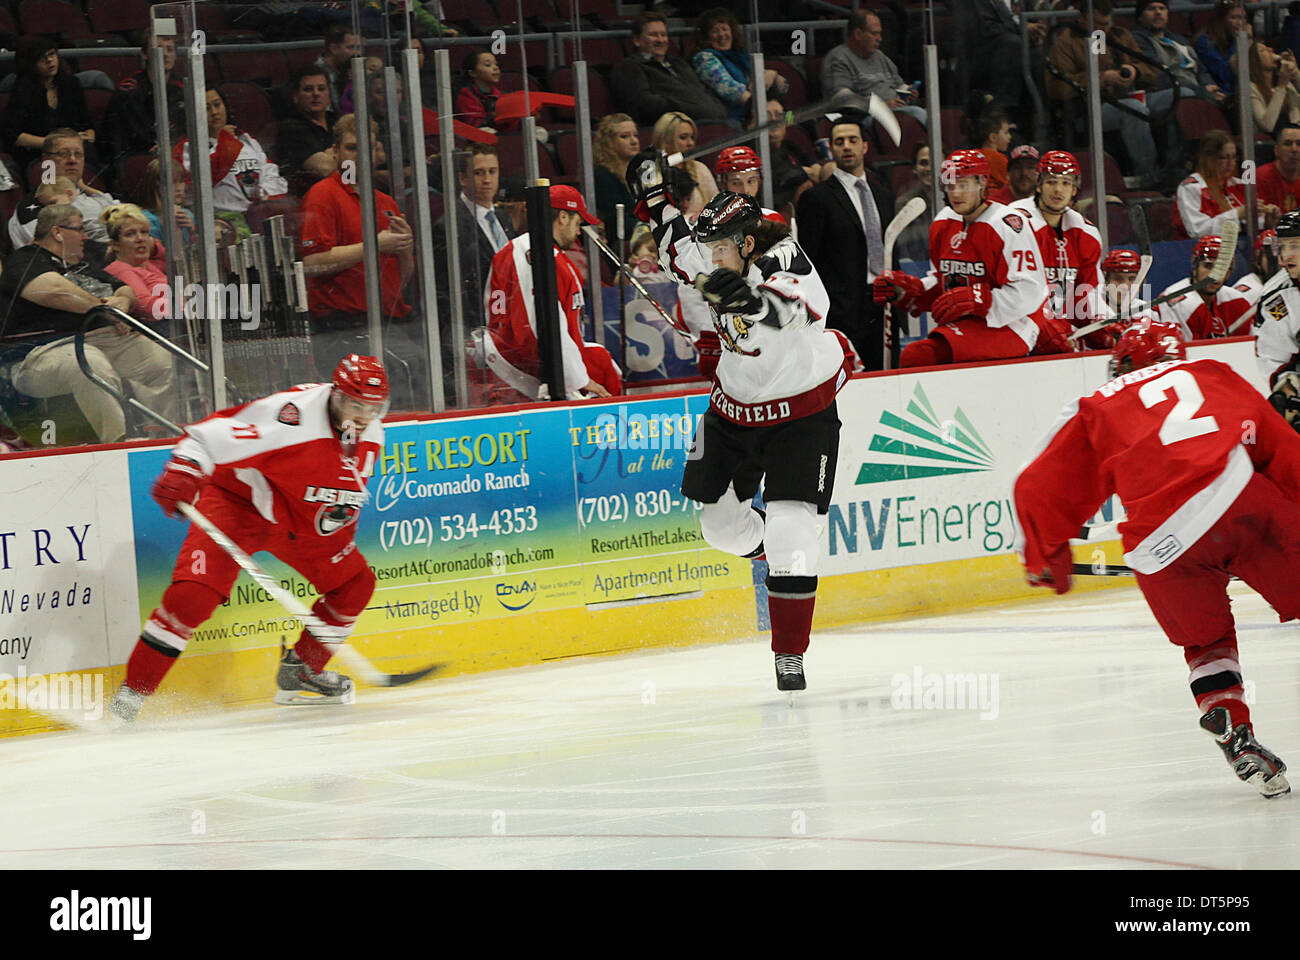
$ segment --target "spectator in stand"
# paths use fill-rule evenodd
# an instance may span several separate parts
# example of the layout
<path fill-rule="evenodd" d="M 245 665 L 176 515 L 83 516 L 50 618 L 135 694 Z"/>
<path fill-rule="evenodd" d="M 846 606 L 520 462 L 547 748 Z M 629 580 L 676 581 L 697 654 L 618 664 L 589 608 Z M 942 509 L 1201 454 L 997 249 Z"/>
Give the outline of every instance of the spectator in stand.
<path fill-rule="evenodd" d="M 652 140 L 654 146 L 669 155 L 694 149 L 697 143 L 698 129 L 694 120 L 683 112 L 667 112 L 657 120 L 653 127 Z M 687 160 L 677 166 L 695 182 L 696 186 L 682 210 L 684 215 L 693 220 L 703 208 L 718 192 L 717 184 L 712 174 L 704 164 L 697 160 Z"/>
<path fill-rule="evenodd" d="M 985 110 L 980 116 L 975 126 L 976 132 L 975 139 L 979 150 L 984 153 L 989 162 L 990 170 L 987 185 L 987 191 L 995 192 L 1008 185 L 1008 158 L 1007 153 L 1012 137 L 1012 127 L 1005 112 L 997 108 Z"/>
<path fill-rule="evenodd" d="M 925 127 L 928 116 L 923 108 L 912 103 L 915 98 L 915 88 L 908 85 L 893 62 L 882 50 L 883 28 L 881 19 L 871 11 L 855 10 L 850 15 L 846 31 L 846 41 L 832 49 L 823 60 L 821 78 L 823 94 L 828 97 L 845 88 L 863 97 L 875 94 L 894 111 L 911 115 Z"/>
<path fill-rule="evenodd" d="M 1280 124 L 1300 122 L 1300 89 L 1295 81 L 1300 74 L 1294 54 L 1287 50 L 1279 54 L 1261 41 L 1251 43 L 1249 59 L 1252 106 L 1255 124 L 1259 132 L 1276 136 L 1275 132 Z"/>
<path fill-rule="evenodd" d="M 1195 51 L 1221 91 L 1228 97 L 1234 96 L 1236 89 L 1236 69 L 1235 64 L 1236 34 L 1243 31 L 1250 32 L 1244 5 L 1233 0 L 1218 0 L 1202 33 L 1198 34 L 1194 40 Z"/>
<path fill-rule="evenodd" d="M 1037 189 L 1039 152 L 1032 145 L 1022 144 L 1011 150 L 1007 171 L 1009 184 L 990 196 L 990 201 L 1005 204 L 1013 203 L 1019 200 L 1033 197 Z"/>
<path fill-rule="evenodd" d="M 53 162 L 53 172 L 56 177 L 67 177 L 76 187 L 76 195 L 71 204 L 83 215 L 86 241 L 78 254 L 90 264 L 98 267 L 104 263 L 108 239 L 107 233 L 99 219 L 99 215 L 105 208 L 118 202 L 112 195 L 89 186 L 84 182 L 85 153 L 80 133 L 73 128 L 56 129 L 46 136 L 42 149 L 42 157 Z M 33 240 L 40 204 L 27 202 L 19 205 L 9 223 L 9 234 L 15 250 Z"/>
<path fill-rule="evenodd" d="M 896 201 L 896 209 L 900 210 L 915 197 L 921 197 L 926 203 L 925 211 L 913 221 L 899 236 L 895 245 L 896 257 L 901 260 L 927 261 L 930 255 L 929 246 L 929 229 L 935 210 L 930 145 L 923 140 L 913 146 L 912 157 L 912 170 L 915 181 Z"/>
<path fill-rule="evenodd" d="M 826 319 L 826 328 L 840 330 L 848 337 L 868 370 L 883 368 L 884 311 L 873 303 L 872 285 L 877 275 L 891 266 L 883 262 L 883 234 L 894 213 L 892 194 L 866 171 L 865 160 L 869 149 L 858 122 L 843 118 L 832 125 L 830 140 L 836 167 L 831 177 L 804 193 L 797 209 L 799 244 L 814 264 L 830 298 L 830 309 Z"/>
<path fill-rule="evenodd" d="M 166 255 L 164 245 L 151 237 L 150 224 L 143 210 L 134 204 L 119 204 L 102 211 L 101 219 L 109 235 L 114 258 L 105 267 L 105 272 L 131 287 L 135 300 L 132 316 L 165 328 L 160 322 L 171 316 L 170 289 L 166 274 Z"/>
<path fill-rule="evenodd" d="M 1156 69 L 1131 57 L 1120 48 L 1136 49 L 1136 41 L 1126 28 L 1113 25 L 1111 0 L 1096 0 L 1093 4 L 1093 22 L 1089 25 L 1086 7 L 1079 9 L 1075 28 L 1058 32 L 1053 43 L 1048 61 L 1074 83 L 1068 83 L 1049 73 L 1047 77 L 1047 95 L 1073 114 L 1084 112 L 1084 101 L 1075 86 L 1087 87 L 1088 52 L 1093 30 L 1100 30 L 1112 42 L 1097 59 L 1103 91 L 1102 124 L 1104 132 L 1119 132 L 1128 155 L 1130 172 L 1139 177 L 1142 189 L 1157 189 L 1171 178 L 1159 166 L 1156 145 L 1148 118 L 1151 113 L 1165 116 L 1161 131 L 1167 145 L 1167 164 L 1182 166 L 1181 136 L 1170 110 L 1173 94 L 1168 90 L 1142 91 L 1156 83 Z"/>
<path fill-rule="evenodd" d="M 26 36 L 19 40 L 15 57 L 16 80 L 6 107 L 0 136 L 24 175 L 32 162 L 41 159 L 44 139 L 51 131 L 70 128 L 79 132 L 93 169 L 97 168 L 93 147 L 96 137 L 82 88 L 73 72 L 61 61 L 56 40 L 46 36 Z"/>
<path fill-rule="evenodd" d="M 616 113 L 605 116 L 599 121 L 593 141 L 594 177 L 597 213 L 604 225 L 606 239 L 613 244 L 618 236 L 616 217 L 618 204 L 623 204 L 624 235 L 629 239 L 639 222 L 634 211 L 636 201 L 626 185 L 626 166 L 640 151 L 639 137 L 636 123 L 626 114 Z"/>
<path fill-rule="evenodd" d="M 1027 119 L 1026 109 L 1029 105 L 1024 79 L 1024 65 L 1021 47 L 1021 30 L 1018 12 L 1013 12 L 1012 0 L 971 0 L 954 5 L 954 12 L 969 19 L 959 22 L 959 32 L 965 41 L 965 52 L 972 64 L 987 64 L 986 81 L 996 101 L 1008 112 Z M 1047 33 L 1047 22 L 1040 20 L 1030 21 L 1027 28 L 1031 46 L 1042 45 Z"/>
<path fill-rule="evenodd" d="M 455 27 L 444 23 L 435 16 L 421 0 L 367 0 L 360 10 L 360 25 L 363 32 L 373 35 L 398 35 L 406 30 L 408 21 L 412 37 L 425 37 L 458 36 L 459 32 Z"/>
<path fill-rule="evenodd" d="M 770 173 L 773 187 L 773 202 L 779 210 L 790 204 L 796 204 L 800 196 L 814 185 L 830 175 L 834 165 L 818 163 L 786 136 L 788 127 L 783 121 L 785 110 L 779 101 L 767 100 L 768 121 L 774 125 L 768 128 Z"/>
<path fill-rule="evenodd" d="M 668 55 L 669 38 L 664 14 L 649 11 L 638 15 L 632 24 L 632 41 L 637 51 L 613 68 L 610 79 L 611 92 L 617 109 L 633 116 L 639 124 L 651 124 L 668 111 L 681 110 L 701 123 L 724 124 L 728 120 L 726 105 L 705 87 L 689 64 L 680 58 Z"/>
<path fill-rule="evenodd" d="M 342 171 L 356 168 L 358 139 L 355 115 L 347 113 L 334 126 L 335 173 L 314 185 L 303 200 L 300 239 L 313 328 L 312 345 L 318 372 L 323 378 L 328 377 L 341 358 L 369 344 L 360 196 L 355 185 L 344 181 Z M 385 353 L 406 368 L 405 359 L 416 363 L 424 350 L 409 306 L 403 298 L 403 288 L 413 272 L 413 236 L 394 198 L 376 189 L 374 193 L 380 276 L 380 307 L 384 323 Z M 411 410 L 414 397 L 415 374 L 394 380 L 404 391 L 399 402 Z M 371 123 L 372 144 L 376 139 L 377 125 Z"/>
<path fill-rule="evenodd" d="M 332 129 L 338 118 L 330 107 L 328 78 L 323 69 L 313 64 L 302 67 L 295 74 L 289 85 L 289 108 L 278 122 L 276 135 L 278 166 L 293 195 L 302 196 L 315 183 L 331 174 L 334 168 L 332 152 L 333 138 Z"/>
<path fill-rule="evenodd" d="M 362 47 L 362 40 L 360 35 L 351 31 L 349 27 L 343 24 L 333 24 L 328 30 L 324 39 L 324 50 L 321 56 L 315 61 L 315 65 L 323 69 L 328 80 L 330 90 L 331 108 L 337 112 L 341 111 L 341 101 L 343 93 L 351 78 L 350 62 L 353 58 L 361 55 Z"/>
<path fill-rule="evenodd" d="M 173 197 L 170 203 L 163 203 L 162 190 L 163 185 L 159 161 L 155 159 L 147 165 L 142 179 L 141 193 L 147 204 L 142 208 L 150 226 L 151 235 L 160 241 L 165 241 L 161 218 L 166 210 L 173 216 L 179 229 L 182 246 L 189 247 L 194 222 L 192 211 L 184 206 L 189 188 L 186 179 L 177 175 L 173 175 Z"/>
<path fill-rule="evenodd" d="M 1300 124 L 1288 122 L 1278 127 L 1274 148 L 1275 160 L 1259 168 L 1257 172 L 1257 201 L 1275 206 L 1284 214 L 1300 208 Z"/>
<path fill-rule="evenodd" d="M 457 158 L 460 203 L 454 205 L 457 222 L 460 280 L 458 290 L 463 308 L 465 334 L 485 324 L 483 312 L 483 295 L 494 255 L 516 236 L 509 214 L 496 204 L 500 186 L 499 158 L 496 145 L 472 143 Z M 445 214 L 433 227 L 434 266 L 437 272 L 437 286 L 445 389 L 449 402 L 454 398 L 454 375 L 456 359 L 463 353 L 452 340 L 450 300 L 452 286 L 448 274 L 448 223 Z"/>
<path fill-rule="evenodd" d="M 492 52 L 470 52 L 465 59 L 463 68 L 467 81 L 457 94 L 455 102 L 455 110 L 458 119 L 470 125 L 495 131 L 497 127 L 495 116 L 496 104 L 501 95 L 499 84 L 502 72 Z M 518 126 L 518 120 L 508 122 L 506 126 Z"/>
<path fill-rule="evenodd" d="M 121 81 L 106 110 L 102 123 L 112 166 L 118 168 L 127 156 L 151 153 L 156 150 L 157 138 L 152 80 L 150 75 L 148 55 L 153 46 L 159 46 L 163 52 L 164 68 L 167 77 L 166 96 L 173 141 L 184 122 L 183 85 L 172 75 L 177 57 L 174 37 L 154 38 L 147 28 L 141 32 L 139 39 L 141 47 L 141 69 Z M 121 186 L 122 169 L 115 168 L 116 184 Z"/>
<path fill-rule="evenodd" d="M 1218 103 L 1225 100 L 1225 94 L 1218 86 L 1198 57 L 1192 41 L 1166 30 L 1169 18 L 1168 4 L 1162 0 L 1136 0 L 1135 15 L 1138 25 L 1132 33 L 1138 50 L 1170 71 L 1177 78 L 1182 96 L 1200 97 Z M 1157 74 L 1152 90 L 1162 90 L 1171 86 L 1166 74 L 1162 71 Z"/>
<path fill-rule="evenodd" d="M 62 337 L 33 349 L 11 373 L 14 388 L 29 396 L 43 398 L 72 394 L 101 443 L 124 440 L 126 429 L 122 405 L 83 374 L 76 360 L 73 338 L 89 310 L 104 304 L 129 313 L 136 306 L 131 287 L 81 260 L 86 233 L 81 211 L 72 205 L 55 204 L 41 209 L 34 228 L 35 240 L 9 254 L 0 273 L 0 300 L 10 333 L 53 329 Z M 123 380 L 130 380 L 136 399 L 165 416 L 173 417 L 174 385 L 171 357 L 163 348 L 121 324 L 103 320 L 91 328 L 84 339 L 87 362 L 100 377 L 121 390 Z"/>
<path fill-rule="evenodd" d="M 339 101 L 339 107 L 335 109 L 335 114 L 341 115 L 354 112 L 355 106 L 355 99 L 352 81 L 349 74 L 349 79 L 345 85 Z M 365 57 L 363 74 L 368 82 L 376 74 L 382 73 L 385 65 L 381 57 Z"/>
<path fill-rule="evenodd" d="M 641 229 L 631 242 L 627 265 L 643 284 L 672 282 L 671 276 L 662 269 L 660 264 L 657 244 L 652 229 Z"/>
<path fill-rule="evenodd" d="M 729 124 L 741 129 L 752 110 L 752 61 L 745 48 L 744 33 L 735 15 L 728 9 L 716 7 L 702 13 L 696 25 L 696 52 L 690 62 L 706 88 L 727 106 Z M 771 96 L 783 96 L 789 88 L 787 82 L 774 69 L 766 69 L 764 78 L 765 88 Z"/>
<path fill-rule="evenodd" d="M 228 221 L 242 239 L 252 235 L 243 214 L 256 202 L 286 195 L 288 186 L 275 163 L 271 163 L 261 145 L 254 137 L 230 123 L 226 104 L 217 89 L 207 89 L 206 94 L 206 116 L 210 155 L 213 205 L 218 218 Z M 173 154 L 190 175 L 190 143 L 187 137 L 176 144 Z"/>
<path fill-rule="evenodd" d="M 1229 132 L 1212 129 L 1202 140 L 1197 153 L 1196 170 L 1179 185 L 1176 194 L 1176 213 L 1189 237 L 1196 238 L 1221 234 L 1224 221 L 1233 218 L 1244 221 L 1248 213 L 1245 203 L 1245 183 L 1236 176 L 1238 154 L 1236 145 Z M 1257 204 L 1259 216 L 1270 226 L 1275 222 L 1280 210 L 1274 205 L 1262 202 Z"/>

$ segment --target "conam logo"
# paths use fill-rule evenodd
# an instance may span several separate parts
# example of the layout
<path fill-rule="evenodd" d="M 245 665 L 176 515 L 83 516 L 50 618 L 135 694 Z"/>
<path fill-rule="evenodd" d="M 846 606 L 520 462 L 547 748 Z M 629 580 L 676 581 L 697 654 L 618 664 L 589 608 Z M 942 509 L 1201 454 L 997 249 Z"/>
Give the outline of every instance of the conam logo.
<path fill-rule="evenodd" d="M 950 419 L 941 419 L 936 413 L 919 382 L 903 415 L 884 410 L 868 449 L 879 456 L 861 464 L 856 485 L 993 470 L 994 456 L 962 409 L 956 408 Z"/>
<path fill-rule="evenodd" d="M 536 597 L 537 583 L 526 580 L 517 585 L 501 582 L 496 585 L 496 593 L 498 601 L 505 609 L 515 612 L 522 610 L 531 604 Z"/>

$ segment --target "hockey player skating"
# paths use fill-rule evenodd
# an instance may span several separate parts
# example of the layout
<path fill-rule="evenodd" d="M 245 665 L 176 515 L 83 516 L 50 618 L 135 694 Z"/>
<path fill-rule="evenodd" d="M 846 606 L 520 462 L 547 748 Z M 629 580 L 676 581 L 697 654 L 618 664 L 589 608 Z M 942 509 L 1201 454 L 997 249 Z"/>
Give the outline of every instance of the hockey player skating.
<path fill-rule="evenodd" d="M 355 524 L 367 496 L 363 482 L 383 445 L 382 419 L 389 401 L 389 380 L 379 360 L 354 354 L 340 360 L 331 384 L 302 385 L 213 415 L 189 427 L 153 488 L 153 497 L 169 516 L 176 516 L 178 503 L 192 503 L 247 554 L 266 549 L 300 573 L 321 593 L 311 612 L 335 631 L 335 640 L 322 642 L 304 630 L 293 647 L 283 651 L 277 677 L 276 703 L 344 703 L 355 699 L 352 679 L 324 669 L 338 645 L 346 640 L 373 591 L 375 578 L 354 540 Z M 198 527 L 190 527 L 167 590 L 146 623 L 128 661 L 125 681 L 110 705 L 110 714 L 122 721 L 132 721 L 148 696 L 154 693 L 195 632 L 227 598 L 241 568 Z"/>
<path fill-rule="evenodd" d="M 1300 286 L 1300 210 L 1283 214 L 1277 225 L 1278 257 L 1287 279 L 1280 273 L 1268 283 L 1270 291 L 1278 284 L 1280 288 L 1261 297 L 1255 321 L 1257 362 L 1270 391 L 1270 403 L 1300 432 Z"/>
<path fill-rule="evenodd" d="M 1160 304 L 1157 308 L 1160 320 L 1177 325 L 1185 341 L 1225 337 L 1233 323 L 1250 308 L 1251 302 L 1246 295 L 1220 282 L 1210 284 L 1203 293 L 1192 292 Z M 1203 237 L 1196 242 L 1192 253 L 1190 283 L 1198 283 L 1210 275 L 1212 264 L 1220 253 L 1221 237 L 1216 234 Z M 1183 278 L 1170 285 L 1161 295 L 1171 293 L 1187 286 L 1189 281 Z"/>
<path fill-rule="evenodd" d="M 1200 725 L 1214 736 L 1237 775 L 1269 798 L 1289 791 L 1283 762 L 1256 741 L 1244 692 L 1227 584 L 1234 574 L 1259 592 L 1285 621 L 1300 616 L 1300 592 L 1295 587 L 1295 571 L 1300 563 L 1300 438 L 1251 385 L 1220 360 L 1187 360 L 1177 326 L 1159 321 L 1134 324 L 1123 333 L 1112 354 L 1112 381 L 1069 405 L 1016 479 L 1013 499 L 1021 531 L 1019 544 L 1029 582 L 1065 593 L 1071 586 L 1070 540 L 1111 494 L 1119 493 L 1129 517 L 1120 527 L 1127 561 L 1157 622 L 1172 642 L 1183 648 L 1192 693 L 1201 712 Z"/>
<path fill-rule="evenodd" d="M 1069 352 L 1068 325 L 1050 315 L 1048 293 L 1037 241 L 1022 212 L 985 199 L 990 163 L 980 150 L 958 150 L 945 160 L 941 172 L 950 205 L 930 223 L 931 272 L 923 280 L 901 271 L 884 270 L 873 284 L 873 298 L 877 304 L 894 303 L 913 313 L 929 311 L 935 327 L 928 337 L 905 346 L 899 361 L 902 368 L 1026 356 L 1032 352 Z"/>
<path fill-rule="evenodd" d="M 706 205 L 692 231 L 680 211 L 661 157 L 648 150 L 630 162 L 626 178 L 638 202 L 638 214 L 652 220 L 662 264 L 680 284 L 698 284 L 710 306 L 721 349 L 709 406 L 696 433 L 682 481 L 682 494 L 700 503 L 700 530 L 710 546 L 748 559 L 766 555 L 772 639 L 778 690 L 802 690 L 806 685 L 802 659 L 808 646 L 816 595 L 819 554 L 818 516 L 828 510 L 834 484 L 840 423 L 834 398 L 849 376 L 850 361 L 838 338 L 823 325 L 830 301 L 815 268 L 783 224 L 765 220 L 754 199 L 725 191 Z M 766 513 L 751 506 L 761 479 Z"/>
<path fill-rule="evenodd" d="M 1035 195 L 1009 205 L 1011 209 L 1024 215 L 1036 237 L 1049 293 L 1049 307 L 1055 316 L 1078 328 L 1101 318 L 1101 278 L 1099 266 L 1102 251 L 1100 233 L 1090 221 L 1071 207 L 1081 185 L 1081 166 L 1070 152 L 1055 150 L 1042 155 L 1037 167 L 1037 185 Z M 1099 340 L 1084 340 L 1088 346 L 1098 348 L 1111 345 Z"/>

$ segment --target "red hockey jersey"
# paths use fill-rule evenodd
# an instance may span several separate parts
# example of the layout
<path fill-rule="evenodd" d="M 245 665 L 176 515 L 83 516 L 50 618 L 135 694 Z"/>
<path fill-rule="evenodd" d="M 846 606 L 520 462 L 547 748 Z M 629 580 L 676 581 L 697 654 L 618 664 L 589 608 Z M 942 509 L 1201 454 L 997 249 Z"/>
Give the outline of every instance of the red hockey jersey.
<path fill-rule="evenodd" d="M 1210 359 L 1158 363 L 1115 378 L 1090 395 L 1070 403 L 1021 471 L 1014 485 L 1014 503 L 1020 527 L 1017 546 L 1028 570 L 1042 570 L 1056 557 L 1111 494 L 1118 493 L 1129 516 L 1120 526 L 1127 564 L 1144 575 L 1164 569 L 1193 544 L 1222 516 L 1257 471 L 1266 474 L 1290 500 L 1300 501 L 1300 437 L 1257 391 L 1223 362 Z"/>
<path fill-rule="evenodd" d="M 1213 300 L 1208 304 L 1200 294 L 1190 293 L 1156 306 L 1161 320 L 1178 324 L 1185 340 L 1199 340 L 1229 336 L 1230 327 L 1252 306 L 1252 301 L 1246 294 L 1225 284 L 1216 293 Z M 1173 292 L 1190 284 L 1191 279 L 1184 279 L 1176 282 L 1164 291 L 1162 295 Z"/>
<path fill-rule="evenodd" d="M 930 229 L 931 272 L 923 279 L 924 291 L 918 298 L 915 310 L 928 311 L 940 293 L 961 286 L 981 285 L 990 295 L 991 306 L 984 320 L 989 328 L 1008 327 L 1023 339 L 1029 351 L 1036 345 L 1040 321 L 1047 310 L 1047 289 L 1036 238 L 1023 213 L 997 203 L 991 203 L 971 225 L 949 207 L 934 217 Z"/>
<path fill-rule="evenodd" d="M 375 464 L 383 442 L 383 422 L 373 420 L 358 440 L 355 461 L 349 461 L 329 419 L 328 402 L 332 386 L 325 383 L 301 386 L 219 412 L 186 428 L 186 435 L 177 443 L 173 455 L 196 461 L 213 484 L 251 503 L 266 520 L 283 525 L 302 541 L 303 548 L 311 551 L 321 538 L 330 538 L 320 549 L 337 550 L 340 542 L 351 539 L 362 506 L 368 497 L 357 477 L 365 479 Z"/>
<path fill-rule="evenodd" d="M 1064 318 L 1077 328 L 1102 317 L 1100 310 L 1102 277 L 1099 267 L 1102 256 L 1101 239 L 1097 228 L 1086 218 L 1070 207 L 1066 209 L 1058 227 L 1051 226 L 1043 216 L 1033 197 L 1012 204 L 1011 209 L 1025 216 L 1035 234 L 1049 292 L 1049 304 L 1056 316 Z"/>

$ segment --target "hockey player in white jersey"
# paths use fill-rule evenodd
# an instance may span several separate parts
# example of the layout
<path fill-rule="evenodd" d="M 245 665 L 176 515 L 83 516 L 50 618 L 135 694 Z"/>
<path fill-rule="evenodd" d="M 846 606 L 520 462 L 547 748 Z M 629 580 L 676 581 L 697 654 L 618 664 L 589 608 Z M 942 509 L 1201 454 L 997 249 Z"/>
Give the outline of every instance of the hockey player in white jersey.
<path fill-rule="evenodd" d="M 1270 278 L 1259 301 L 1255 322 L 1257 360 L 1270 392 L 1270 402 L 1296 429 L 1300 431 L 1300 290 L 1297 286 L 1300 281 L 1300 210 L 1283 214 L 1276 226 L 1281 271 Z"/>
<path fill-rule="evenodd" d="M 652 221 L 663 267 L 681 284 L 696 284 L 712 308 L 714 326 L 722 348 L 708 407 L 697 431 L 681 484 L 684 495 L 700 503 L 701 534 L 712 547 L 743 557 L 768 559 L 767 584 L 778 690 L 800 690 L 806 687 L 802 658 L 808 646 L 816 593 L 819 552 L 818 516 L 827 512 L 833 489 L 840 423 L 834 398 L 849 376 L 850 361 L 838 338 L 824 327 L 830 300 L 814 266 L 783 225 L 765 219 L 752 197 L 721 192 L 704 208 L 693 231 L 672 199 L 671 175 L 658 154 L 647 150 L 630 162 L 626 178 L 638 202 L 638 214 Z M 766 512 L 751 506 L 762 479 Z"/>

